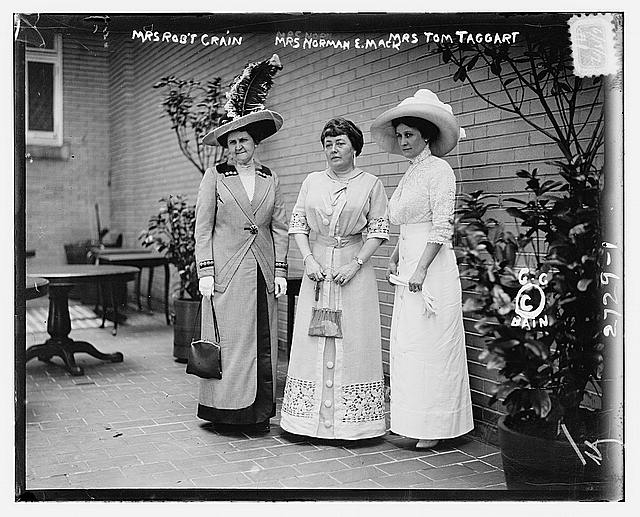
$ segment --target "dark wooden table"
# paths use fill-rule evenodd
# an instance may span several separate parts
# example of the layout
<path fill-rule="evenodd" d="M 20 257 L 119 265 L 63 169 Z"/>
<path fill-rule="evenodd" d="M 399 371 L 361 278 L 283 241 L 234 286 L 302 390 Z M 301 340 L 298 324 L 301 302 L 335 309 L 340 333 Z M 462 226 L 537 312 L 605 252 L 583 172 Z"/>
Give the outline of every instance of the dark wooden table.
<path fill-rule="evenodd" d="M 98 250 L 96 254 L 98 264 L 113 265 L 131 266 L 139 268 L 149 268 L 149 273 L 147 291 L 147 306 L 151 311 L 151 291 L 153 280 L 154 267 L 163 266 L 164 270 L 164 307 L 166 320 L 167 324 L 170 324 L 168 297 L 169 293 L 169 284 L 170 274 L 168 261 L 164 255 L 154 251 L 137 250 L 125 249 L 125 251 L 120 253 L 115 253 L 115 248 L 105 253 L 105 250 Z M 142 309 L 140 298 L 140 275 L 137 276 L 136 283 L 136 297 L 139 311 Z"/>
<path fill-rule="evenodd" d="M 45 343 L 31 346 L 27 349 L 26 356 L 27 361 L 35 357 L 47 363 L 54 355 L 61 358 L 70 374 L 75 376 L 83 375 L 83 370 L 75 364 L 74 353 L 83 352 L 99 359 L 114 362 L 123 362 L 123 353 L 106 354 L 99 351 L 91 344 L 85 341 L 76 341 L 70 338 L 71 325 L 68 304 L 68 294 L 74 285 L 84 282 L 104 281 L 113 282 L 123 282 L 134 280 L 139 270 L 133 267 L 121 266 L 67 265 L 32 270 L 27 275 L 27 279 L 42 278 L 47 280 L 50 300 L 47 327 L 50 337 Z"/>
<path fill-rule="evenodd" d="M 49 281 L 43 278 L 36 277 L 26 278 L 25 296 L 25 300 L 29 300 L 38 298 L 44 296 L 48 293 L 48 289 Z"/>
<path fill-rule="evenodd" d="M 135 248 L 128 248 L 106 247 L 102 248 L 97 246 L 91 248 L 91 252 L 93 256 L 104 256 L 118 254 L 126 254 L 149 253 L 153 253 L 153 250 L 146 248 L 139 247 Z"/>

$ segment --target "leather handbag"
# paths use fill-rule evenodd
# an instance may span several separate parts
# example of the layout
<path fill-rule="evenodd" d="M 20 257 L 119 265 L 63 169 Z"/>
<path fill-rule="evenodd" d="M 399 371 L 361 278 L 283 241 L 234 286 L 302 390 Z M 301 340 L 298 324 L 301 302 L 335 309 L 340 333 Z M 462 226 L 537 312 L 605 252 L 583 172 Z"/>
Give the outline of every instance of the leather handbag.
<path fill-rule="evenodd" d="M 203 339 L 198 340 L 194 340 L 193 335 L 190 346 L 186 370 L 186 373 L 197 376 L 204 379 L 222 379 L 220 338 L 218 326 L 214 308 L 212 298 L 208 297 L 210 301 L 212 310 L 215 342 Z M 199 324 L 200 308 L 199 308 L 194 326 L 194 334 L 195 332 L 195 325 Z"/>

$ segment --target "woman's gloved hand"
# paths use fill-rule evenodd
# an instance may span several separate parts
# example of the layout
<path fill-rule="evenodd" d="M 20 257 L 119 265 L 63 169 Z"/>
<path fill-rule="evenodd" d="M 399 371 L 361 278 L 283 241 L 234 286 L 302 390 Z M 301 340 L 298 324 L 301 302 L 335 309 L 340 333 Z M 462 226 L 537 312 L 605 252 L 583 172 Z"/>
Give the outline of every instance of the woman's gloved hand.
<path fill-rule="evenodd" d="M 286 278 L 282 277 L 275 277 L 274 284 L 275 282 L 275 297 L 278 298 L 286 294 L 287 290 L 287 282 Z"/>
<path fill-rule="evenodd" d="M 204 276 L 199 281 L 199 290 L 203 297 L 210 297 L 213 295 L 214 283 L 214 276 Z"/>

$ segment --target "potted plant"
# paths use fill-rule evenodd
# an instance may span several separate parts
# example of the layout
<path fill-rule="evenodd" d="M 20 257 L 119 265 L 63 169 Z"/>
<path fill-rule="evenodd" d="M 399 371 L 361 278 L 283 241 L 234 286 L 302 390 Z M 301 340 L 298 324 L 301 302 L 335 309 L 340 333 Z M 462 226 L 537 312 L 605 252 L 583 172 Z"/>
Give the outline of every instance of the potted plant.
<path fill-rule="evenodd" d="M 162 205 L 158 213 L 149 220 L 148 228 L 139 235 L 144 246 L 153 246 L 158 252 L 164 252 L 170 264 L 174 265 L 180 277 L 179 288 L 173 302 L 174 316 L 174 343 L 173 354 L 180 363 L 187 360 L 190 342 L 193 337 L 199 339 L 199 324 L 196 320 L 200 302 L 200 297 L 195 259 L 195 206 L 188 204 L 183 195 L 171 195 L 161 200 Z M 203 174 L 211 163 L 217 163 L 222 157 L 225 150 L 217 146 L 203 145 L 202 137 L 218 125 L 221 114 L 221 98 L 220 77 L 204 83 L 193 79 L 184 80 L 172 75 L 162 78 L 152 86 L 165 92 L 162 104 L 163 114 L 169 118 L 180 149 L 184 156 Z"/>
<path fill-rule="evenodd" d="M 486 361 L 488 368 L 498 370 L 499 380 L 492 396 L 492 404 L 501 399 L 508 413 L 498 423 L 504 470 L 509 488 L 522 489 L 564 489 L 573 484 L 575 494 L 599 487 L 607 476 L 601 461 L 602 445 L 597 452 L 590 444 L 598 444 L 604 430 L 599 403 L 588 399 L 601 396 L 600 383 L 603 365 L 602 346 L 599 337 L 597 209 L 597 187 L 583 185 L 582 194 L 561 189 L 567 184 L 550 180 L 541 183 L 535 171 L 520 171 L 519 175 L 527 177 L 527 189 L 534 194 L 533 200 L 525 202 L 515 198 L 510 201 L 520 205 L 508 209 L 524 229 L 517 237 L 504 230 L 502 222 L 486 216 L 489 195 L 479 191 L 464 195 L 456 219 L 458 238 L 464 251 L 461 261 L 461 277 L 473 295 L 465 300 L 463 310 L 480 318 L 476 328 L 485 338 L 485 349 L 480 358 Z M 504 258 L 507 248 L 515 249 L 518 254 L 513 261 Z M 528 254 L 529 262 L 522 260 Z"/>
<path fill-rule="evenodd" d="M 195 80 L 182 80 L 172 75 L 164 77 L 154 84 L 153 88 L 161 89 L 165 92 L 162 106 L 164 113 L 171 121 L 171 128 L 175 133 L 179 147 L 184 156 L 203 174 L 211 163 L 216 163 L 221 160 L 224 153 L 224 148 L 202 144 L 202 139 L 208 132 L 218 126 L 220 118 L 223 113 L 221 106 L 222 95 L 221 90 L 221 81 L 219 77 L 205 83 Z"/>
<path fill-rule="evenodd" d="M 570 47 L 565 35 L 554 25 L 551 31 L 538 30 L 536 35 L 525 33 L 520 47 L 502 44 L 442 43 L 438 49 L 445 63 L 451 63 L 454 81 L 466 82 L 490 106 L 518 117 L 556 144 L 562 158 L 547 163 L 553 168 L 542 175 L 538 168 L 516 172 L 526 183 L 527 197 L 505 199 L 507 213 L 515 219 L 518 235 L 506 231 L 503 222 L 491 216 L 499 206 L 492 195 L 479 191 L 464 194 L 456 216 L 457 243 L 461 248 L 461 276 L 464 287 L 473 294 L 464 301 L 463 310 L 480 318 L 476 328 L 484 338 L 485 348 L 481 358 L 500 375 L 490 403 L 502 401 L 507 413 L 497 422 L 507 485 L 510 489 L 561 490 L 569 497 L 601 497 L 620 480 L 607 480 L 607 476 L 621 477 L 621 472 L 611 472 L 607 463 L 619 453 L 621 443 L 605 434 L 606 416 L 601 406 L 604 341 L 600 299 L 604 258 L 599 212 L 603 136 L 602 83 L 599 77 L 583 78 L 573 76 Z M 498 82 L 500 89 L 494 96 L 478 85 L 484 74 L 473 71 L 483 65 Z M 548 121 L 543 125 L 534 114 L 539 107 Z M 523 109 L 523 100 L 536 105 Z"/>
<path fill-rule="evenodd" d="M 173 355 L 179 361 L 183 362 L 187 359 L 190 342 L 193 337 L 199 340 L 199 323 L 197 317 L 201 296 L 198 289 L 198 281 L 195 256 L 195 205 L 189 204 L 185 196 L 179 195 L 170 195 L 160 200 L 161 205 L 159 211 L 149 219 L 148 227 L 140 233 L 139 239 L 144 247 L 152 247 L 157 251 L 164 254 L 170 265 L 174 266 L 179 276 L 179 283 L 173 298 L 174 320 L 174 340 Z"/>

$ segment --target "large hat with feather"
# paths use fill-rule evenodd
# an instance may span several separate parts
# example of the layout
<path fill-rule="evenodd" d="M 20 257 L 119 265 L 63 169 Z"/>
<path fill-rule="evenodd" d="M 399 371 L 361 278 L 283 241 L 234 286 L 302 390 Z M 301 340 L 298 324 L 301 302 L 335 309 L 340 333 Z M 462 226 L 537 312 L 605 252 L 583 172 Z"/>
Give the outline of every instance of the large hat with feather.
<path fill-rule="evenodd" d="M 205 135 L 203 139 L 204 144 L 226 146 L 227 136 L 231 131 L 246 130 L 260 142 L 276 133 L 282 127 L 283 119 L 281 115 L 265 108 L 264 103 L 268 93 L 273 83 L 273 77 L 282 67 L 278 55 L 274 54 L 270 59 L 248 64 L 240 75 L 235 78 L 227 94 L 227 101 L 224 107 L 226 114 L 222 117 L 220 126 Z"/>

